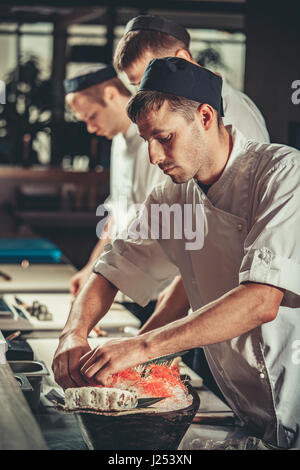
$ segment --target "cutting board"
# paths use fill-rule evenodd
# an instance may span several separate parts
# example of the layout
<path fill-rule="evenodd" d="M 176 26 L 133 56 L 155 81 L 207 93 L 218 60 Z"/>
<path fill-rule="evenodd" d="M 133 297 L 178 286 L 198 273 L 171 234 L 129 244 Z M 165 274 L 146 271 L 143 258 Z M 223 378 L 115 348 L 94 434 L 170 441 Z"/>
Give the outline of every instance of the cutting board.
<path fill-rule="evenodd" d="M 47 306 L 48 311 L 52 313 L 53 319 L 52 321 L 41 321 L 33 317 L 29 317 L 34 330 L 62 330 L 67 320 L 70 310 L 72 298 L 71 294 L 55 293 L 17 293 L 16 297 L 29 307 L 36 301 Z M 102 326 L 104 330 L 119 329 L 128 326 L 139 328 L 141 321 L 119 303 L 113 303 L 110 309 L 99 323 Z M 4 299 L 10 304 L 16 304 L 15 299 L 15 294 L 5 294 Z"/>
<path fill-rule="evenodd" d="M 48 264 L 30 265 L 24 269 L 21 265 L 4 264 L 0 264 L 0 271 L 8 275 L 12 279 L 6 280 L 0 276 L 0 292 L 4 293 L 13 292 L 69 292 L 69 284 L 71 277 L 78 271 L 71 265 L 58 265 Z"/>

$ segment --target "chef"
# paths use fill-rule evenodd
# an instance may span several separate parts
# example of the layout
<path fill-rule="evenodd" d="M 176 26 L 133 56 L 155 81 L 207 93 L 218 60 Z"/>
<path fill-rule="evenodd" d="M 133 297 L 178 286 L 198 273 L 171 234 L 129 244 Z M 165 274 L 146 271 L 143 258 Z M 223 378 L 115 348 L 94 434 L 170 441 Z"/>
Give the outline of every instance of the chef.
<path fill-rule="evenodd" d="M 71 280 L 70 287 L 71 293 L 76 296 L 92 272 L 93 263 L 101 253 L 104 247 L 117 232 L 127 225 L 131 215 L 130 210 L 134 204 L 143 202 L 156 184 L 163 181 L 167 178 L 158 168 L 150 164 L 148 157 L 147 146 L 138 134 L 136 125 L 131 122 L 126 112 L 126 105 L 131 97 L 131 93 L 117 76 L 115 69 L 111 65 L 103 66 L 88 70 L 72 78 L 64 80 L 65 96 L 66 103 L 74 113 L 77 119 L 86 123 L 88 132 L 112 139 L 110 175 L 110 196 L 105 202 L 105 208 L 109 210 L 112 215 L 108 220 L 101 237 L 93 250 L 87 263 Z"/>
<path fill-rule="evenodd" d="M 251 434 L 283 447 L 295 447 L 300 445 L 300 367 L 292 359 L 293 349 L 300 337 L 300 256 L 298 230 L 300 219 L 299 152 L 292 148 L 277 144 L 261 144 L 249 141 L 233 126 L 224 126 L 220 117 L 223 113 L 221 92 L 222 82 L 220 77 L 181 58 L 154 59 L 147 67 L 139 91 L 129 104 L 128 113 L 132 120 L 137 122 L 141 135 L 148 143 L 150 160 L 171 177 L 167 182 L 157 186 L 149 196 L 138 221 L 148 229 L 148 239 L 144 227 L 139 229 L 141 236 L 137 237 L 137 221 L 133 222 L 127 239 L 117 239 L 107 246 L 94 266 L 94 272 L 74 303 L 54 358 L 53 369 L 57 382 L 65 388 L 95 381 L 105 385 L 111 374 L 158 356 L 190 348 L 203 347 L 212 373 L 227 401 Z M 87 334 L 108 310 L 119 288 L 141 305 L 146 305 L 157 284 L 168 278 L 175 264 L 179 267 L 193 313 L 167 325 L 129 339 L 116 339 L 88 352 Z M 202 214 L 203 222 L 196 236 L 202 235 L 202 248 L 192 249 L 190 233 L 183 230 L 182 237 L 153 237 L 151 210 L 162 203 L 170 207 L 178 206 L 194 217 Z M 175 221 L 171 234 L 175 232 Z"/>
<path fill-rule="evenodd" d="M 147 15 L 140 15 L 130 20 L 125 27 L 124 33 L 116 48 L 114 56 L 114 67 L 120 72 L 125 72 L 130 82 L 134 85 L 139 85 L 146 67 L 151 59 L 169 56 L 174 56 L 183 58 L 196 64 L 189 49 L 190 43 L 190 36 L 187 30 L 183 26 L 161 16 Z M 224 113 L 223 121 L 225 125 L 232 124 L 237 127 L 246 137 L 254 141 L 263 142 L 269 142 L 269 136 L 263 116 L 257 107 L 249 97 L 243 93 L 235 89 L 223 78 L 222 94 Z"/>
<path fill-rule="evenodd" d="M 140 83 L 144 71 L 150 60 L 167 56 L 174 56 L 183 58 L 196 64 L 189 49 L 190 43 L 190 36 L 188 32 L 183 26 L 161 16 L 147 15 L 141 15 L 132 19 L 127 23 L 123 36 L 117 46 L 114 56 L 114 64 L 116 69 L 126 73 L 131 83 L 136 85 Z M 260 142 L 269 142 L 269 136 L 263 116 L 257 107 L 248 96 L 232 87 L 227 81 L 223 79 L 222 96 L 224 111 L 223 121 L 225 126 L 231 124 L 240 130 L 246 138 Z M 174 315 L 180 315 L 183 310 L 188 311 L 190 307 L 181 277 L 177 275 L 171 284 L 159 294 L 153 317 L 143 326 L 141 332 L 148 331 L 153 328 L 167 324 Z M 192 366 L 197 372 L 201 367 L 203 382 L 222 399 L 223 398 L 211 375 L 202 350 L 198 349 L 195 354 Z"/>

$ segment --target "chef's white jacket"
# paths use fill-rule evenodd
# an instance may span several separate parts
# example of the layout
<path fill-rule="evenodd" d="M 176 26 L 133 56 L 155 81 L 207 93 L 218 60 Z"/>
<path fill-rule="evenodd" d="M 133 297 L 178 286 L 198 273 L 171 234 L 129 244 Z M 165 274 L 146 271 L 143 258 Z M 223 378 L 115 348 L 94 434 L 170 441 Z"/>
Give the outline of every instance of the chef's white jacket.
<path fill-rule="evenodd" d="M 193 216 L 200 207 L 203 215 L 203 248 L 196 250 L 186 250 L 186 244 L 189 240 L 184 238 L 158 239 L 116 239 L 105 251 L 94 265 L 94 271 L 101 274 L 141 305 L 146 305 L 159 285 L 165 284 L 179 267 L 193 311 L 214 300 L 240 284 L 248 281 L 273 285 L 286 290 L 276 319 L 231 340 L 204 347 L 205 353 L 212 372 L 219 387 L 234 411 L 255 435 L 275 444 L 285 447 L 300 446 L 300 365 L 295 358 L 295 351 L 300 339 L 300 152 L 286 146 L 275 144 L 260 144 L 249 141 L 237 130 L 228 126 L 228 130 L 232 133 L 234 145 L 226 166 L 219 180 L 213 184 L 206 196 L 193 178 L 184 184 L 174 184 L 171 179 L 155 188 L 147 200 L 141 219 L 148 230 L 151 220 L 144 217 L 150 210 L 152 204 L 179 204 L 184 213 L 185 204 L 191 205 Z"/>
<path fill-rule="evenodd" d="M 154 187 L 158 184 L 167 181 L 167 176 L 157 166 L 150 163 L 147 144 L 139 135 L 137 126 L 132 123 L 124 136 L 120 133 L 113 139 L 111 150 L 110 181 L 110 196 L 106 199 L 105 204 L 106 208 L 111 211 L 114 221 L 114 226 L 110 237 L 114 238 L 118 232 L 128 225 L 133 213 L 130 209 L 135 204 L 143 203 Z"/>
<path fill-rule="evenodd" d="M 224 113 L 223 121 L 224 125 L 232 125 L 240 130 L 244 135 L 244 136 L 253 141 L 260 142 L 270 142 L 270 140 L 263 115 L 251 99 L 245 94 L 240 91 L 233 88 L 227 81 L 223 79 L 222 89 L 222 93 Z"/>

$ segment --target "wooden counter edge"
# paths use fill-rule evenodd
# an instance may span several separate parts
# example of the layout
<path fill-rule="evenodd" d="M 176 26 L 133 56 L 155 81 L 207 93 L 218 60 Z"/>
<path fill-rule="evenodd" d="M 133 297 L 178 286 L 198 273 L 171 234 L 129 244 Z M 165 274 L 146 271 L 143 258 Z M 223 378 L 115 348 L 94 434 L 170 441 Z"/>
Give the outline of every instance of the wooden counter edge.
<path fill-rule="evenodd" d="M 1 406 L 0 421 L 0 450 L 46 450 L 48 449 L 39 427 L 35 419 L 17 382 L 16 381 L 9 365 L 6 363 L 0 365 L 0 402 Z"/>

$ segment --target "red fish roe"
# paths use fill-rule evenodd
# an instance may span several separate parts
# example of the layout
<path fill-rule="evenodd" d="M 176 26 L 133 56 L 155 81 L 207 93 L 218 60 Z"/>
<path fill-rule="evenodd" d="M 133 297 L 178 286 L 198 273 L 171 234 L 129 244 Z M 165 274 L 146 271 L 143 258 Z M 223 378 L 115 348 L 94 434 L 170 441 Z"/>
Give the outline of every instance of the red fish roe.
<path fill-rule="evenodd" d="M 183 389 L 185 389 L 184 385 L 180 379 L 179 370 L 178 366 L 169 367 L 164 365 L 150 365 L 148 369 L 149 374 L 145 380 L 143 380 L 139 383 L 139 387 L 143 390 L 144 393 L 152 396 L 163 397 L 169 397 L 173 395 L 173 391 L 175 387 L 179 386 Z"/>
<path fill-rule="evenodd" d="M 181 381 L 179 368 L 176 364 L 171 367 L 165 365 L 161 365 L 151 364 L 139 373 L 137 370 L 130 368 L 120 372 L 113 374 L 111 382 L 108 386 L 113 387 L 118 386 L 118 383 L 126 384 L 126 388 L 134 387 L 139 394 L 154 397 L 171 397 L 176 398 L 174 389 L 179 387 L 183 390 L 185 390 L 184 383 Z"/>
<path fill-rule="evenodd" d="M 141 375 L 136 370 L 132 369 L 126 369 L 126 370 L 113 374 L 112 383 L 111 382 L 111 387 L 113 387 L 115 383 L 121 379 L 122 381 L 133 382 L 137 382 L 141 380 Z"/>
<path fill-rule="evenodd" d="M 178 386 L 184 390 L 185 388 L 180 378 L 179 369 L 177 365 L 172 366 L 151 364 L 143 372 L 139 372 L 134 369 L 127 369 L 121 372 L 114 374 L 110 386 L 114 386 L 119 382 L 127 382 L 128 386 L 133 385 L 137 390 L 141 394 L 153 397 L 172 397 L 174 388 Z"/>

